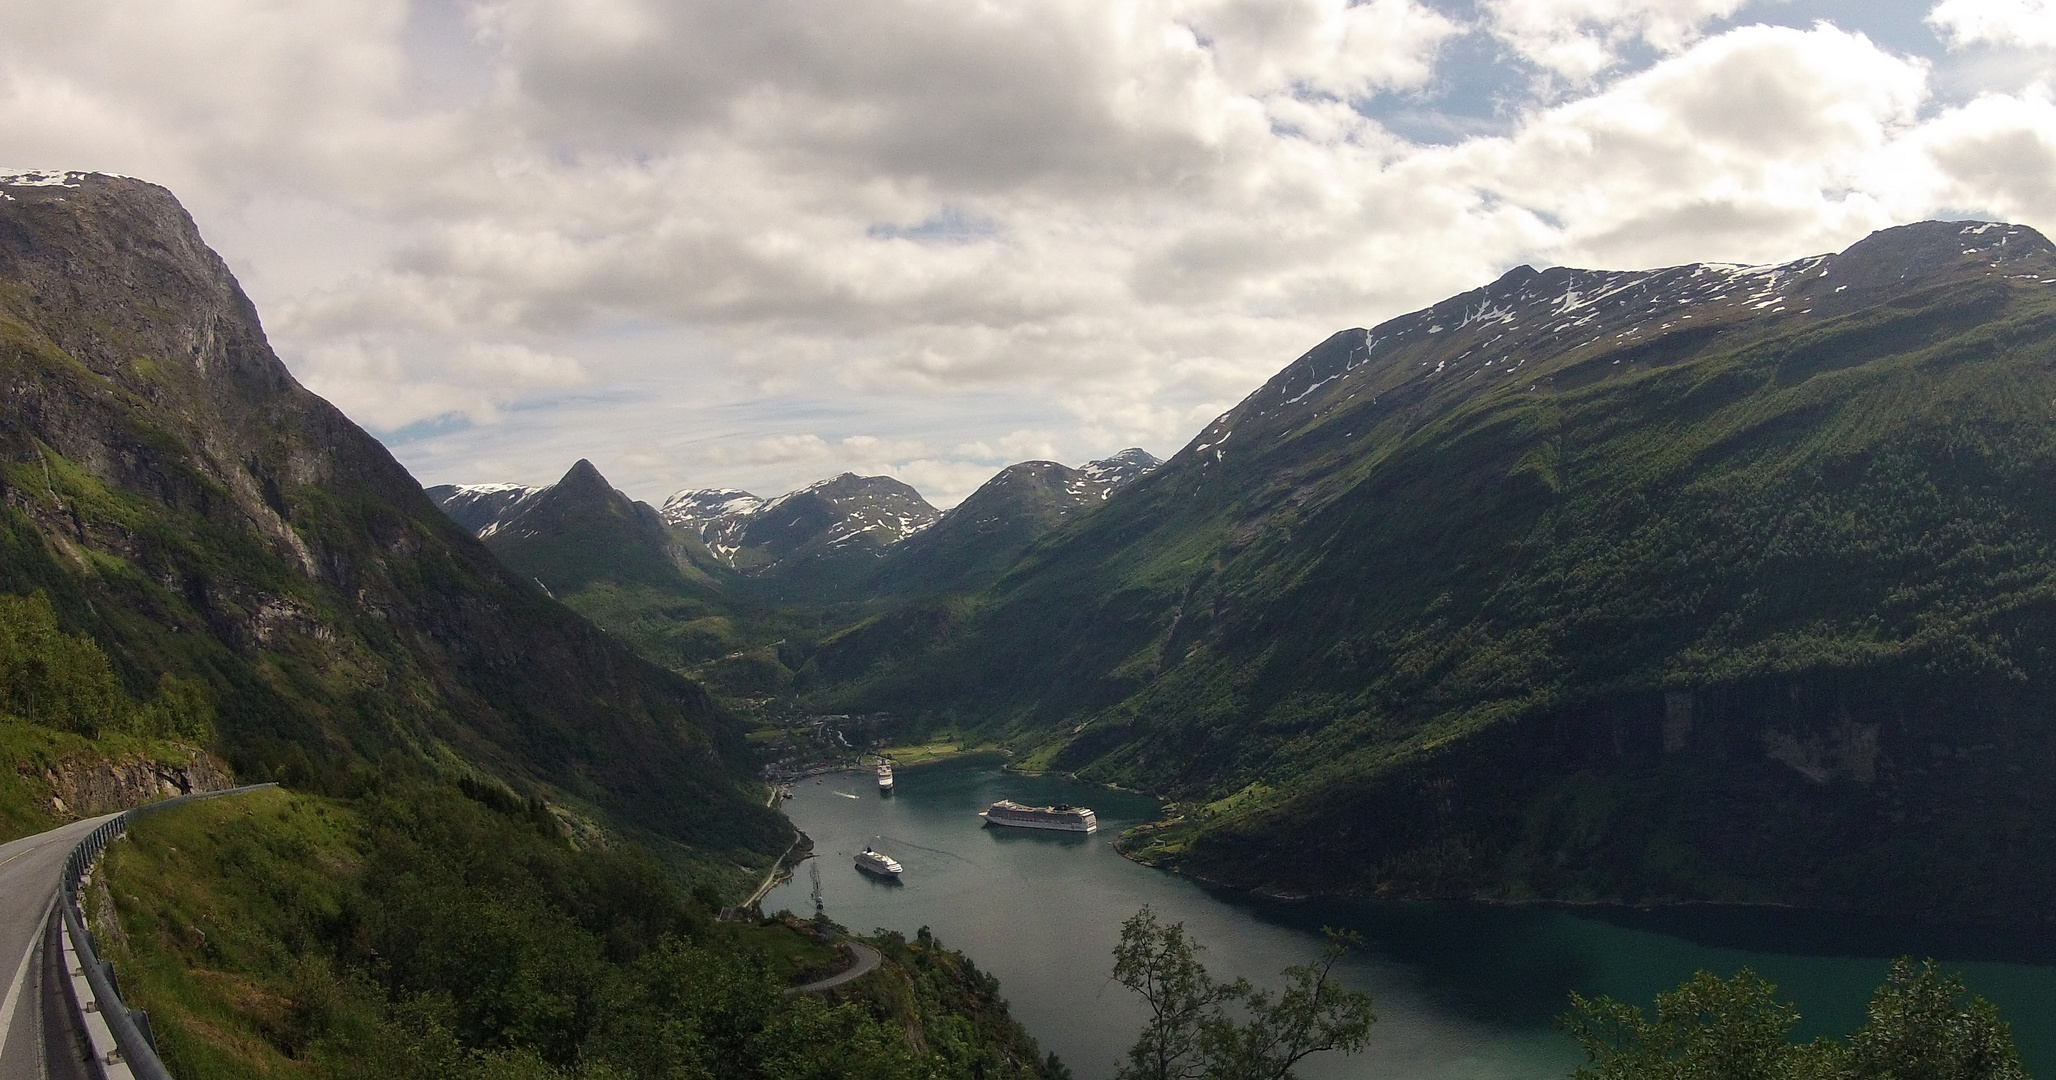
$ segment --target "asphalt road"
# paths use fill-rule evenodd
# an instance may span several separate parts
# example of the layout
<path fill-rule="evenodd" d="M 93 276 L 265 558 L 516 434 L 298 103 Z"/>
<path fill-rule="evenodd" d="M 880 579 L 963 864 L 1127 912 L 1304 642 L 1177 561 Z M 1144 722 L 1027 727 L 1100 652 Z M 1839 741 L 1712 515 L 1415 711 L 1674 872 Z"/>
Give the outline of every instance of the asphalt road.
<path fill-rule="evenodd" d="M 35 962 L 67 857 L 77 842 L 113 814 L 85 820 L 0 845 L 0 980 L 0 1056 L 0 1080 L 41 1080 L 45 1075 L 43 1003 L 43 965 Z"/>
<path fill-rule="evenodd" d="M 848 969 L 836 975 L 795 988 L 789 988 L 786 992 L 790 994 L 821 992 L 848 983 L 869 973 L 880 965 L 882 959 L 881 954 L 871 947 L 854 941 L 848 941 L 848 945 L 856 956 L 856 962 Z"/>

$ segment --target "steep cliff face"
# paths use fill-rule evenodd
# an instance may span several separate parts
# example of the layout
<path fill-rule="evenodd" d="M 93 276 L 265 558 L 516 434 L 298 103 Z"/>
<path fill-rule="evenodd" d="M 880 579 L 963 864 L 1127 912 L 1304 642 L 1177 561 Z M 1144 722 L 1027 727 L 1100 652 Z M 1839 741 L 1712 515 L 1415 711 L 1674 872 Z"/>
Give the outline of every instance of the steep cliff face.
<path fill-rule="evenodd" d="M 136 689 L 168 671 L 207 678 L 218 700 L 223 747 L 242 773 L 327 775 L 389 755 L 447 767 L 481 767 L 525 787 L 598 806 L 622 821 L 698 844 L 764 850 L 781 846 L 788 830 L 749 793 L 741 739 L 696 686 L 649 664 L 501 568 L 475 539 L 444 516 L 378 442 L 294 380 L 267 344 L 252 305 L 169 192 L 132 179 L 76 174 L 0 179 L 0 585 L 11 592 L 46 589 L 74 628 L 90 633 L 115 656 Z"/>

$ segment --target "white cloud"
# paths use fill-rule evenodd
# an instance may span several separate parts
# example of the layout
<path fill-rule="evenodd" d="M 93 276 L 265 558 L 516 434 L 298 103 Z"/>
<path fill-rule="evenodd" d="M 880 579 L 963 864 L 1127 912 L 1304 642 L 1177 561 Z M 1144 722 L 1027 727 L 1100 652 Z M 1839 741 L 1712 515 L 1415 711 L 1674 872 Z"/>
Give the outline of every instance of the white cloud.
<path fill-rule="evenodd" d="M 1621 63 L 1623 47 L 1637 43 L 1665 53 L 1676 53 L 1698 38 L 1705 23 L 1736 13 L 1748 0 L 1485 0 L 1483 6 L 1491 32 L 1522 56 L 1550 72 L 1582 84 Z"/>
<path fill-rule="evenodd" d="M 953 450 L 956 456 L 971 459 L 976 462 L 1008 464 L 1028 460 L 1059 460 L 1061 452 L 1057 447 L 1057 437 L 1051 432 L 1020 429 L 991 440 L 982 440 L 960 444 Z"/>
<path fill-rule="evenodd" d="M 1914 127 L 1926 90 L 1926 65 L 1886 53 L 1863 37 L 1822 26 L 1809 30 L 1756 26 L 1733 30 L 1588 98 L 1539 114 L 1511 138 L 1474 141 L 1443 154 L 1462 171 L 1494 176 L 1495 192 L 1563 223 L 1553 242 L 1555 256 L 1586 264 L 1635 266 L 1718 259 L 1756 261 L 1835 247 L 1891 220 L 1879 197 L 1879 155 Z"/>
<path fill-rule="evenodd" d="M 505 408 L 539 393 L 569 389 L 586 383 L 589 377 L 579 360 L 515 343 L 467 341 L 444 350 L 438 343 L 358 334 L 322 341 L 306 351 L 298 372 L 309 387 L 360 421 L 385 431 L 458 415 L 475 425 L 499 424 Z"/>
<path fill-rule="evenodd" d="M 1240 93 L 1267 95 L 1307 91 L 1344 99 L 1361 97 L 1379 90 L 1414 87 L 1428 81 L 1436 48 L 1461 29 L 1450 18 L 1408 0 L 1373 0 L 1353 4 L 1343 0 L 1193 0 L 1184 11 L 1185 24 L 1205 40 L 1222 81 Z"/>
<path fill-rule="evenodd" d="M 2006 219 L 2040 223 L 2045 230 L 2056 224 L 2056 104 L 2047 86 L 2037 86 L 2020 95 L 1984 95 L 1965 105 L 1941 113 L 1899 147 L 1895 159 L 1904 189 L 1896 201 L 1907 206 L 1945 206 Z"/>
<path fill-rule="evenodd" d="M 1927 21 L 1956 47 L 1979 44 L 2036 48 L 2056 48 L 2056 7 L 2047 0 L 1943 0 L 1928 13 Z"/>
<path fill-rule="evenodd" d="M 941 0 L 483 0 L 452 15 L 453 0 L 310 0 L 287 18 L 254 0 L 81 1 L 0 15 L 0 142 L 21 165 L 102 168 L 162 180 L 181 194 L 251 287 L 283 356 L 310 385 L 377 430 L 438 430 L 395 445 L 426 480 L 551 479 L 582 455 L 646 499 L 689 485 L 784 490 L 839 470 L 892 472 L 946 501 L 1010 457 L 1080 461 L 1137 443 L 1162 454 L 1323 336 L 1476 286 L 1517 262 L 1628 266 L 1708 259 L 1761 261 L 1841 247 L 1872 228 L 1945 211 L 1977 210 L 2056 225 L 2054 72 L 1942 108 L 1930 97 L 1928 62 L 1835 26 L 1713 28 L 1739 11 L 1738 0 L 1490 0 L 1468 28 L 1414 0 L 1018 0 L 1008 5 Z M 1373 121 L 1375 100 L 1437 105 L 1463 41 L 1498 40 L 1563 81 L 1504 104 L 1497 134 L 1421 146 Z M 2033 31 L 2032 20 L 1967 22 L 1952 0 L 1933 15 L 1962 41 Z M 420 69 L 454 55 L 478 76 L 436 81 Z M 418 30 L 427 9 L 446 14 L 428 46 Z M 487 461 L 519 475 L 466 476 Z"/>

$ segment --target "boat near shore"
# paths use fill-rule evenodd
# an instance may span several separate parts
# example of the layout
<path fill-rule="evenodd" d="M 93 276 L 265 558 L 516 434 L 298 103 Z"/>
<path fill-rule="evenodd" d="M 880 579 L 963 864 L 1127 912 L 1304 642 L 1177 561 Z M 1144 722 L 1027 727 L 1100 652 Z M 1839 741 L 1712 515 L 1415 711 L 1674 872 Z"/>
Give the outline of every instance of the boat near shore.
<path fill-rule="evenodd" d="M 1051 806 L 1031 807 L 1003 799 L 993 804 L 978 816 L 985 820 L 986 825 L 1085 833 L 1095 832 L 1097 828 L 1096 815 L 1092 809 L 1062 804 Z"/>
<path fill-rule="evenodd" d="M 878 787 L 881 793 L 889 793 L 893 790 L 894 784 L 893 770 L 890 762 L 882 761 L 876 766 L 876 772 Z"/>

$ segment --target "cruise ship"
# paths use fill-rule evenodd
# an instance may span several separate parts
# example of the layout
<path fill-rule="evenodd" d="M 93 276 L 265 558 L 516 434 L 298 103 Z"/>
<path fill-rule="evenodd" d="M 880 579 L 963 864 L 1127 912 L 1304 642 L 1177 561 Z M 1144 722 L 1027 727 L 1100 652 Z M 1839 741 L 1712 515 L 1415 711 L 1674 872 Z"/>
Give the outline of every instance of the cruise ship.
<path fill-rule="evenodd" d="M 1037 829 L 1089 833 L 1097 830 L 1096 816 L 1091 809 L 1060 804 L 1054 806 L 1030 807 L 1007 800 L 1000 800 L 980 814 L 986 824 Z"/>
<path fill-rule="evenodd" d="M 903 873 L 902 865 L 890 857 L 875 851 L 867 846 L 863 851 L 855 856 L 854 865 L 857 870 L 889 878 L 897 878 Z"/>
<path fill-rule="evenodd" d="M 881 761 L 876 768 L 877 781 L 880 793 L 888 793 L 892 791 L 894 784 L 893 771 L 890 763 Z"/>

